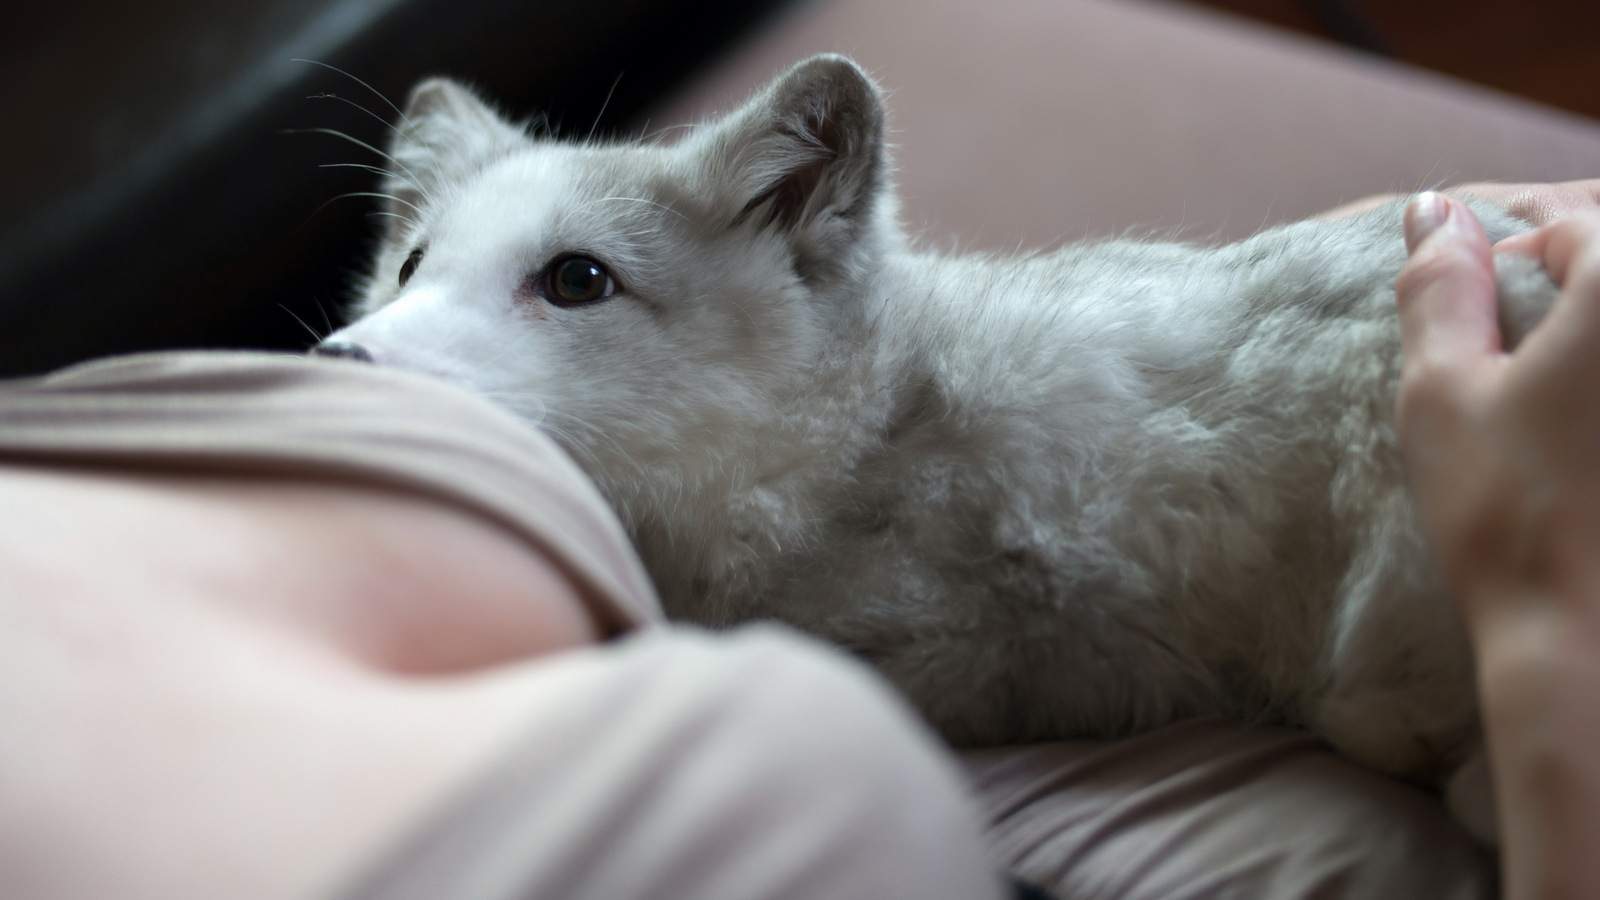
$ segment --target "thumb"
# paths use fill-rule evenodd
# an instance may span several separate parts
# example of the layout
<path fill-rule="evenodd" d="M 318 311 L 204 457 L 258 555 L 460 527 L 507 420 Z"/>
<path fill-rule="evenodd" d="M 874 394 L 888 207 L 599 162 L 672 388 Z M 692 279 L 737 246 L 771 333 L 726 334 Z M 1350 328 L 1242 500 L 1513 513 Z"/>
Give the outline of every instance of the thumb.
<path fill-rule="evenodd" d="M 1453 368 L 1479 356 L 1499 352 L 1502 346 L 1497 316 L 1498 301 L 1490 245 L 1481 224 L 1464 204 L 1443 194 L 1428 192 L 1418 195 L 1405 210 L 1406 243 L 1411 256 L 1395 282 L 1406 366 Z"/>

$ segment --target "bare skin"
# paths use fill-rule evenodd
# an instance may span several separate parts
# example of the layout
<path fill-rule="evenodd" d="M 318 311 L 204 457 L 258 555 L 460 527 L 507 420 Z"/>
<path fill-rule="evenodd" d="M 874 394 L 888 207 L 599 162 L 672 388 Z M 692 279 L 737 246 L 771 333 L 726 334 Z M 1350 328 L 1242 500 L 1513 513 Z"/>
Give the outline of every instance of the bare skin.
<path fill-rule="evenodd" d="M 0 897 L 267 898 L 328 896 L 527 725 L 539 666 L 524 661 L 597 639 L 595 629 L 563 575 L 498 529 L 454 509 L 409 497 L 331 485 L 0 468 L 0 723 Z"/>
<path fill-rule="evenodd" d="M 1600 208 L 1600 178 L 1553 184 L 1482 182 L 1465 184 L 1445 191 L 1452 196 L 1475 198 L 1499 207 L 1534 226 L 1542 226 L 1570 214 L 1587 209 Z M 1316 217 L 1323 220 L 1331 220 L 1358 214 L 1401 199 L 1406 195 L 1384 193 L 1339 206 Z"/>
<path fill-rule="evenodd" d="M 1409 473 L 1425 531 L 1463 610 L 1478 653 L 1479 680 L 1504 842 L 1506 896 L 1511 899 L 1593 897 L 1600 885 L 1600 764 L 1593 752 L 1600 739 L 1600 485 L 1600 241 L 1600 211 L 1585 210 L 1491 248 L 1476 218 L 1457 201 L 1435 195 L 1412 204 L 1407 219 L 1411 260 L 1397 283 L 1406 357 L 1397 417 Z M 1550 316 L 1513 352 L 1506 353 L 1497 327 L 1491 254 L 1516 253 L 1538 258 L 1563 291 Z"/>

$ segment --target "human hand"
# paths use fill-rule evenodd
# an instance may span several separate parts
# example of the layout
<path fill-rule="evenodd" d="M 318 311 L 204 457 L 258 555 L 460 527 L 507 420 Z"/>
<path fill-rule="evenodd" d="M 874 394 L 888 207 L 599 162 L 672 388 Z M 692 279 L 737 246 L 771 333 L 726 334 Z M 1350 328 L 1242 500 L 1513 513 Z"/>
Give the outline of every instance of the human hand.
<path fill-rule="evenodd" d="M 1544 583 L 1571 568 L 1600 570 L 1600 507 L 1600 211 L 1574 215 L 1542 229 L 1509 239 L 1492 251 L 1478 221 L 1461 202 L 1433 193 L 1414 202 L 1405 216 L 1411 259 L 1397 283 L 1406 363 L 1398 402 L 1398 424 L 1419 512 L 1448 576 L 1461 588 L 1490 579 L 1496 582 Z M 1540 260 L 1563 291 L 1554 309 L 1514 353 L 1503 352 L 1491 253 L 1520 253 Z"/>
<path fill-rule="evenodd" d="M 1573 213 L 1591 209 L 1600 209 L 1600 178 L 1558 183 L 1513 183 L 1479 182 L 1448 188 L 1445 192 L 1458 197 L 1474 199 L 1502 208 L 1509 214 L 1535 227 L 1543 226 Z M 1320 220 L 1333 220 L 1358 214 L 1403 198 L 1403 194 L 1383 194 L 1344 204 L 1315 217 Z"/>
<path fill-rule="evenodd" d="M 1461 201 L 1431 193 L 1418 198 L 1407 210 L 1406 229 L 1411 258 L 1396 284 L 1405 354 L 1396 421 L 1422 529 L 1465 614 L 1477 657 L 1479 685 L 1504 843 L 1507 897 L 1593 897 L 1600 888 L 1600 862 L 1591 851 L 1600 841 L 1600 718 L 1600 462 L 1600 211 L 1579 212 L 1490 248 L 1481 226 Z M 1539 260 L 1562 291 L 1550 313 L 1513 352 L 1505 352 L 1498 326 L 1492 253 L 1521 253 Z"/>

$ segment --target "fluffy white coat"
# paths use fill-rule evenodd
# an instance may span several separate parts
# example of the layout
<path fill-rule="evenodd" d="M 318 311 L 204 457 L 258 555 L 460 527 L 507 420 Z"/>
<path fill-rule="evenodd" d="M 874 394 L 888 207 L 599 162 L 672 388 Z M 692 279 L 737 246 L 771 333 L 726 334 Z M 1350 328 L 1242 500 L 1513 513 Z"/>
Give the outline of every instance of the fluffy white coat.
<path fill-rule="evenodd" d="M 416 88 L 392 146 L 391 219 L 352 324 L 330 340 L 358 344 L 379 362 L 432 372 L 482 391 L 547 429 L 593 477 L 628 527 L 671 615 L 715 625 L 760 617 L 783 619 L 847 647 L 878 665 L 954 741 L 971 744 L 1124 733 L 1188 716 L 1219 714 L 1306 724 L 1358 761 L 1400 776 L 1443 778 L 1471 755 L 1477 736 L 1470 647 L 1413 523 L 1390 419 L 1400 358 L 1391 284 L 1404 259 L 1398 205 L 1344 221 L 1291 224 L 1225 247 L 1108 240 L 1020 258 L 938 256 L 912 247 L 897 226 L 878 88 L 848 59 L 820 56 L 795 66 L 742 108 L 669 146 L 568 144 L 527 135 L 456 83 L 434 79 Z M 552 303 L 549 267 L 576 254 L 609 275 L 615 294 L 582 304 Z M 1502 288 L 1523 330 L 1551 299 L 1549 282 L 1530 269 Z M 1494 238 L 1521 227 L 1496 210 L 1480 209 Z"/>

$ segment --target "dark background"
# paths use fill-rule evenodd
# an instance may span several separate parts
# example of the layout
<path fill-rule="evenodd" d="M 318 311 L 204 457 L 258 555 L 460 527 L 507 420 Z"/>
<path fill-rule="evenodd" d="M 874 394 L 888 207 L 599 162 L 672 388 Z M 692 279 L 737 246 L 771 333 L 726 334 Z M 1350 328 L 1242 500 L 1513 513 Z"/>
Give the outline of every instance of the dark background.
<path fill-rule="evenodd" d="M 1294 31 L 1369 49 L 1417 66 L 1461 78 L 1585 116 L 1600 119 L 1600 3 L 1593 0 L 1191 0 L 1195 5 L 1221 10 Z"/>
<path fill-rule="evenodd" d="M 606 134 L 630 126 L 647 106 L 780 6 L 780 0 L 428 0 L 149 0 L 136 4 L 30 7 L 0 31 L 0 87 L 8 124 L 0 203 L 0 375 L 31 373 L 109 353 L 177 346 L 305 347 L 336 315 L 376 229 L 368 198 L 331 199 L 374 187 L 374 174 L 329 163 L 383 163 L 374 153 L 316 129 L 334 129 L 381 148 L 392 109 L 420 77 L 438 72 L 466 77 L 513 111 L 545 113 L 561 132 Z M 315 59 L 349 74 L 294 59 Z"/>
<path fill-rule="evenodd" d="M 563 134 L 615 134 L 639 129 L 647 109 L 793 0 L 239 0 L 148 0 L 138 4 L 33 5 L 5 12 L 0 33 L 0 98 L 6 111 L 0 190 L 0 375 L 26 374 L 109 353 L 175 346 L 304 347 L 331 326 L 376 230 L 370 199 L 339 195 L 373 189 L 372 173 L 331 163 L 382 164 L 375 154 L 316 129 L 332 129 L 381 147 L 391 111 L 383 97 L 400 104 L 412 82 L 439 72 L 468 78 L 516 113 L 545 113 Z M 1589 0 L 1523 0 L 1516 5 L 1465 0 L 1196 0 L 1201 4 L 1387 55 L 1600 118 L 1600 80 L 1593 77 L 1600 4 Z M 296 58 L 315 60 L 343 70 L 347 75 Z"/>

